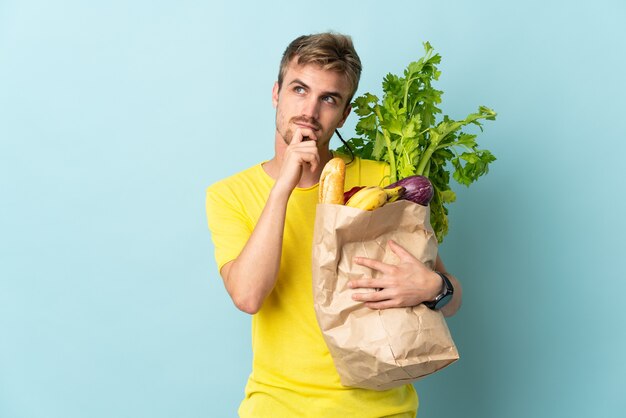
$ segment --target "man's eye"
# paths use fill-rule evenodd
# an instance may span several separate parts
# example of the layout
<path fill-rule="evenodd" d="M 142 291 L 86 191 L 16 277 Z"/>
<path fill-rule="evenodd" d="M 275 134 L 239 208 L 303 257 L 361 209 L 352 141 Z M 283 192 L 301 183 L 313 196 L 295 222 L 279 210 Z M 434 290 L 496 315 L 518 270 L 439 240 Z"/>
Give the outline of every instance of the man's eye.
<path fill-rule="evenodd" d="M 335 104 L 335 98 L 331 96 L 326 96 L 322 99 L 326 102 L 331 104 Z"/>
<path fill-rule="evenodd" d="M 300 86 L 296 86 L 294 89 L 294 93 L 295 92 L 299 94 L 303 94 L 305 91 L 305 89 L 304 88 Z"/>

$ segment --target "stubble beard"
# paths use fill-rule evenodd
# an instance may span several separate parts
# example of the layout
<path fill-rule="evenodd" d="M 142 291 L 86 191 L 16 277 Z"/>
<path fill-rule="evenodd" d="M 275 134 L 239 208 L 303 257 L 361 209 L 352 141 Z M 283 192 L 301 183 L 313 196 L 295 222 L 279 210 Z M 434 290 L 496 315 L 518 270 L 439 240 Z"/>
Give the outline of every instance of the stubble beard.
<path fill-rule="evenodd" d="M 322 128 L 318 121 L 312 118 L 308 118 L 303 116 L 292 117 L 285 125 L 284 122 L 285 119 L 280 111 L 277 111 L 276 118 L 276 130 L 281 137 L 286 145 L 289 145 L 292 141 L 294 135 L 294 131 L 291 127 L 297 123 L 305 123 L 309 125 L 313 125 L 316 129 L 316 133 L 320 133 Z M 318 143 L 324 138 L 318 137 Z"/>

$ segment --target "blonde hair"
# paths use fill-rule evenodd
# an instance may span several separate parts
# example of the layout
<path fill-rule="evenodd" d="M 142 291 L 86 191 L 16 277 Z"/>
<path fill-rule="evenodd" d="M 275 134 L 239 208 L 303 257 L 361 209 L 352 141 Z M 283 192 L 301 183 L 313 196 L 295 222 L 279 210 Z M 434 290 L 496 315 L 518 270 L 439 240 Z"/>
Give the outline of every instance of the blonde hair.
<path fill-rule="evenodd" d="M 348 36 L 340 34 L 327 32 L 323 33 L 301 36 L 292 41 L 286 49 L 281 60 L 278 78 L 278 85 L 281 89 L 284 76 L 291 61 L 297 57 L 297 65 L 316 64 L 320 66 L 325 70 L 331 70 L 344 74 L 349 82 L 351 89 L 350 95 L 347 102 L 349 104 L 357 89 L 362 69 L 361 61 L 353 46 L 352 39 Z"/>

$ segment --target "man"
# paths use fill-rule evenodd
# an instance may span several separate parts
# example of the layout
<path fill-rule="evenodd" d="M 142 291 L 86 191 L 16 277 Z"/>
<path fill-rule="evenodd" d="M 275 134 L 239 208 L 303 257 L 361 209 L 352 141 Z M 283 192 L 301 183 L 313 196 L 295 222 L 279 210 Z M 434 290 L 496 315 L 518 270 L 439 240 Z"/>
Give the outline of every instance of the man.
<path fill-rule="evenodd" d="M 325 33 L 296 38 L 283 54 L 278 80 L 273 86 L 272 99 L 276 110 L 275 153 L 273 158 L 217 183 L 207 189 L 207 214 L 214 243 L 216 260 L 226 288 L 234 303 L 240 310 L 254 315 L 252 321 L 253 368 L 239 412 L 241 417 L 270 417 L 361 418 L 390 416 L 415 417 L 418 401 L 413 385 L 408 385 L 385 391 L 373 391 L 342 386 L 316 320 L 313 305 L 311 269 L 311 249 L 319 180 L 323 165 L 333 157 L 328 145 L 335 130 L 343 125 L 351 110 L 350 102 L 356 91 L 361 71 L 361 63 L 349 37 L 336 34 Z M 355 280 L 351 285 L 355 290 L 354 299 L 374 309 L 416 305 L 438 299 L 442 291 L 442 276 L 429 269 L 395 243 L 390 242 L 391 248 L 401 256 L 401 263 L 396 267 L 363 257 L 354 261 L 383 273 L 380 278 Z M 377 185 L 388 171 L 385 163 L 355 159 L 346 167 L 346 188 L 355 185 Z M 461 304 L 460 285 L 454 277 L 447 275 L 456 292 L 443 310 L 444 315 L 453 315 Z M 446 272 L 439 258 L 435 267 L 438 272 Z M 380 288 L 379 292 L 363 292 L 361 288 Z"/>

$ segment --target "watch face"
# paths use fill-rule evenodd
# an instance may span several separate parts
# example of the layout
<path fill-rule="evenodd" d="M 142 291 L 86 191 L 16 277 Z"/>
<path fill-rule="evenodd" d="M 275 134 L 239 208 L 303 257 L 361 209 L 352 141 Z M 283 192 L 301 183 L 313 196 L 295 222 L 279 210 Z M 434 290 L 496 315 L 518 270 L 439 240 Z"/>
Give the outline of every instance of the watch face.
<path fill-rule="evenodd" d="M 444 284 L 444 290 L 442 295 L 436 301 L 435 305 L 435 309 L 440 309 L 449 303 L 452 297 L 454 290 L 452 285 L 447 276 L 443 273 L 439 273 L 443 280 Z"/>
<path fill-rule="evenodd" d="M 449 303 L 452 298 L 452 293 L 448 293 L 445 295 L 440 299 L 436 302 L 435 309 L 440 309 L 442 308 Z"/>

